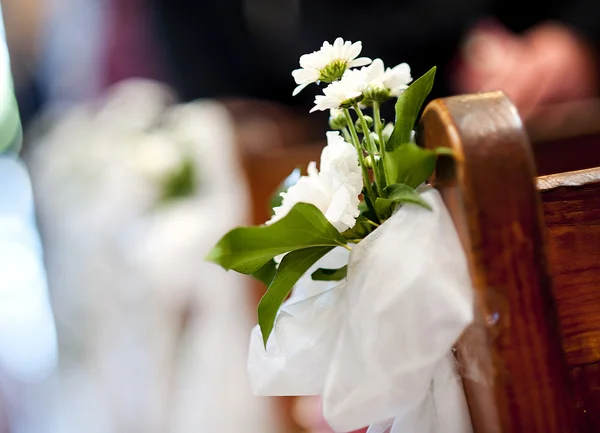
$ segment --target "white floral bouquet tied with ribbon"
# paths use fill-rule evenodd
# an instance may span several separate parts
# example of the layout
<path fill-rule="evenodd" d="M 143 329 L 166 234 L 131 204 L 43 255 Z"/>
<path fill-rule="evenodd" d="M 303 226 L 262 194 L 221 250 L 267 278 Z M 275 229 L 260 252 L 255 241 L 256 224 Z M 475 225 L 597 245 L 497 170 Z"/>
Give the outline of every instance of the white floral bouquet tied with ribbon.
<path fill-rule="evenodd" d="M 435 67 L 413 83 L 408 64 L 386 69 L 381 59 L 357 58 L 363 46 L 338 39 L 332 44 L 324 43 L 320 51 L 300 57 L 300 69 L 293 72 L 298 93 L 311 83 L 330 83 L 316 99 L 313 111 L 330 109 L 330 127 L 319 165 L 311 161 L 306 174 L 280 194 L 280 202 L 265 226 L 236 228 L 223 237 L 206 258 L 223 267 L 258 278 L 269 287 L 258 305 L 258 324 L 251 333 L 248 371 L 255 394 L 277 396 L 322 395 L 324 417 L 336 431 L 351 431 L 370 425 L 370 433 L 470 433 L 472 429 L 452 347 L 473 318 L 473 294 L 465 256 L 452 221 L 438 192 L 425 183 L 434 170 L 438 154 L 451 154 L 448 149 L 424 149 L 415 144 L 413 128 L 421 108 L 434 83 Z M 381 104 L 395 97 L 396 122 L 385 124 L 380 115 Z M 362 110 L 372 109 L 372 118 Z"/>
<path fill-rule="evenodd" d="M 423 409 L 429 416 L 434 413 L 430 400 L 438 395 L 438 389 L 456 388 L 456 398 L 446 403 L 458 406 L 459 413 L 468 415 L 460 389 L 462 385 L 454 370 L 449 353 L 452 346 L 473 317 L 472 292 L 465 258 L 451 219 L 437 190 L 428 188 L 421 194 L 434 210 L 430 211 L 413 205 L 403 206 L 379 228 L 352 249 L 350 254 L 347 280 L 312 296 L 294 296 L 284 303 L 277 317 L 272 335 L 265 350 L 258 325 L 252 332 L 248 368 L 254 392 L 261 395 L 322 395 L 325 418 L 336 431 L 350 431 L 395 417 L 399 426 L 405 418 L 410 425 L 415 412 Z M 439 418 L 436 422 L 447 431 L 465 432 L 469 430 L 455 429 Z M 436 383 L 434 377 L 445 370 L 452 373 Z M 403 430 L 419 432 L 439 430 Z M 458 416 L 459 425 L 465 424 Z"/>

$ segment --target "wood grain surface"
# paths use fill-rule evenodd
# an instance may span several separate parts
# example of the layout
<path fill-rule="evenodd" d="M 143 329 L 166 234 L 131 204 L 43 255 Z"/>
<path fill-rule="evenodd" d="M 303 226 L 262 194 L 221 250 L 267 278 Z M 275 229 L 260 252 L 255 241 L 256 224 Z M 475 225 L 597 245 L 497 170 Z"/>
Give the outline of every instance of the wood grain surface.
<path fill-rule="evenodd" d="M 442 146 L 455 149 L 455 160 L 440 160 L 433 182 L 442 194 L 451 213 L 467 254 L 473 283 L 477 298 L 475 308 L 476 320 L 457 345 L 468 403 L 476 433 L 503 432 L 562 433 L 575 431 L 574 411 L 550 276 L 547 266 L 545 232 L 539 196 L 536 190 L 534 164 L 527 136 L 515 108 L 500 92 L 448 98 L 431 102 L 423 113 L 419 138 L 424 146 L 431 148 Z"/>

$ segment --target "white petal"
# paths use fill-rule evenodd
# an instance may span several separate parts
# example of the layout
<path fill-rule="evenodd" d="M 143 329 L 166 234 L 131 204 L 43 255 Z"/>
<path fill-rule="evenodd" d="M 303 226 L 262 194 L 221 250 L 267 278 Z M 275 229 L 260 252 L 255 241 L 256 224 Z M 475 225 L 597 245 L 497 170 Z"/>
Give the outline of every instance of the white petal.
<path fill-rule="evenodd" d="M 350 44 L 348 47 L 347 57 L 345 57 L 349 60 L 352 60 L 356 58 L 360 53 L 362 49 L 362 41 L 358 41 L 353 44 Z"/>
<path fill-rule="evenodd" d="M 335 100 L 327 96 L 317 95 L 314 102 L 315 106 L 310 111 L 311 113 L 318 110 L 320 111 L 324 111 L 328 110 L 332 108 L 339 108 L 339 103 Z"/>
<path fill-rule="evenodd" d="M 296 84 L 300 85 L 300 84 L 316 82 L 319 78 L 319 74 L 318 70 L 312 69 L 297 69 L 292 71 L 292 75 L 295 80 Z"/>
<path fill-rule="evenodd" d="M 274 215 L 265 224 L 269 225 L 283 218 L 292 209 L 294 205 L 301 202 L 315 205 L 319 209 L 324 213 L 331 199 L 323 192 L 318 177 L 314 178 L 309 176 L 301 176 L 297 183 L 289 188 L 286 193 L 281 194 L 283 200 L 281 206 L 274 208 Z"/>
<path fill-rule="evenodd" d="M 327 137 L 328 144 L 323 150 L 321 156 L 321 168 L 319 172 L 314 161 L 308 164 L 308 175 L 300 178 L 297 183 L 288 189 L 286 193 L 281 194 L 283 200 L 281 205 L 273 210 L 275 214 L 266 224 L 271 224 L 285 216 L 296 203 L 301 202 L 312 204 L 321 210 L 334 227 L 340 231 L 344 231 L 355 224 L 355 220 L 359 214 L 359 196 L 362 190 L 362 177 L 357 154 L 353 146 L 344 140 L 338 132 L 328 132 Z M 321 99 L 327 99 L 324 95 Z"/>
<path fill-rule="evenodd" d="M 318 172 L 315 161 L 310 161 L 307 167 L 307 172 L 309 177 L 316 177 L 318 176 Z"/>
<path fill-rule="evenodd" d="M 358 200 L 354 200 L 349 190 L 344 187 L 340 187 L 336 191 L 332 198 L 329 206 L 325 214 L 326 217 L 337 230 L 341 232 L 353 227 L 359 214 L 358 205 Z"/>
<path fill-rule="evenodd" d="M 382 133 L 383 136 L 386 141 L 387 141 L 393 132 L 394 128 L 394 124 L 390 122 L 383 128 Z"/>
<path fill-rule="evenodd" d="M 362 58 L 358 58 L 350 62 L 349 65 L 351 67 L 357 67 L 369 65 L 372 61 L 370 58 L 364 57 L 360 57 Z"/>
<path fill-rule="evenodd" d="M 324 67 L 329 61 L 328 57 L 319 51 L 304 55 L 300 57 L 300 63 L 299 61 L 301 67 L 307 69 L 316 69 L 318 70 Z"/>
<path fill-rule="evenodd" d="M 383 76 L 385 73 L 385 67 L 383 62 L 381 59 L 377 58 L 376 60 L 375 58 L 369 68 L 372 75 L 378 78 Z"/>
<path fill-rule="evenodd" d="M 292 94 L 292 96 L 295 96 L 299 94 L 304 88 L 311 84 L 311 82 L 306 82 L 303 84 L 301 84 L 297 86 L 294 90 Z"/>
<path fill-rule="evenodd" d="M 347 189 L 342 187 L 338 189 L 332 198 L 329 206 L 326 211 L 325 216 L 327 220 L 331 222 L 338 231 L 343 231 L 347 228 L 341 221 L 346 211 L 350 204 L 350 194 Z"/>
<path fill-rule="evenodd" d="M 328 145 L 323 150 L 321 156 L 321 171 L 338 170 L 342 166 L 346 168 L 346 170 L 351 170 L 360 173 L 360 169 L 357 152 L 353 145 L 344 140 L 337 131 L 330 131 L 326 133 Z M 337 173 L 344 176 L 348 173 Z"/>
<path fill-rule="evenodd" d="M 412 82 L 412 78 L 410 74 L 410 68 L 408 64 L 404 63 L 398 65 L 392 69 L 388 68 L 385 72 L 384 77 L 384 84 L 390 91 L 393 96 L 398 96 L 401 92 L 407 88 L 409 83 Z"/>
<path fill-rule="evenodd" d="M 344 45 L 344 41 L 343 38 L 339 37 L 334 41 L 333 47 L 336 52 L 340 52 Z"/>

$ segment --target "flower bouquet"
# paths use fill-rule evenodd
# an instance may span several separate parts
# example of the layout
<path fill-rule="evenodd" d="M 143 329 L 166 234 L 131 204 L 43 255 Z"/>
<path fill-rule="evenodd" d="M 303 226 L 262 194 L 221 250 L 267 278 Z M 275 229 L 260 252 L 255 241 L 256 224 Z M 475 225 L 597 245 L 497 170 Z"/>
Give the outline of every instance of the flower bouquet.
<path fill-rule="evenodd" d="M 299 69 L 292 72 L 297 85 L 294 95 L 313 83 L 329 83 L 315 99 L 314 111 L 330 110 L 330 128 L 318 169 L 315 162 L 308 164 L 307 173 L 281 193 L 271 219 L 259 227 L 239 227 L 224 235 L 206 258 L 227 270 L 232 269 L 263 281 L 269 287 L 258 305 L 258 324 L 251 336 L 248 368 L 254 392 L 263 395 L 323 395 L 324 418 L 338 431 L 349 431 L 373 424 L 372 431 L 469 432 L 471 428 L 459 378 L 455 370 L 452 345 L 472 319 L 472 292 L 465 258 L 451 220 L 437 191 L 426 184 L 436 165 L 437 155 L 449 153 L 446 148 L 424 149 L 415 144 L 413 128 L 434 81 L 435 67 L 413 82 L 408 64 L 385 69 L 382 59 L 358 58 L 363 45 L 336 39 L 333 44 L 325 42 L 319 51 L 301 56 Z M 395 122 L 386 123 L 381 116 L 382 105 L 395 100 Z"/>
<path fill-rule="evenodd" d="M 224 106 L 214 101 L 176 102 L 172 88 L 151 80 L 130 79 L 111 86 L 101 97 L 60 110 L 50 107 L 30 132 L 26 161 L 31 173 L 38 221 L 44 235 L 44 264 L 48 272 L 60 350 L 56 375 L 41 388 L 27 386 L 20 422 L 36 421 L 27 431 L 56 431 L 45 426 L 58 424 L 62 433 L 82 432 L 93 433 L 126 431 L 152 433 L 226 432 L 277 433 L 272 402 L 253 396 L 246 373 L 247 338 L 253 319 L 247 307 L 251 297 L 245 276 L 224 272 L 209 262 L 196 263 L 226 231 L 247 221 L 249 206 L 243 172 L 238 162 L 233 120 Z M 43 309 L 44 296 L 30 298 L 33 290 L 22 290 L 15 299 L 29 301 L 30 309 L 9 301 L 4 290 L 0 312 L 0 336 L 2 349 L 17 349 L 21 355 L 14 364 L 23 372 L 36 372 L 53 360 L 46 352 L 53 330 Z M 11 187 L 2 192 L 11 206 L 25 209 L 21 198 L 23 188 L 16 190 Z M 15 262 L 13 274 L 28 284 L 36 283 L 36 272 L 25 273 Z M 11 320 L 19 310 L 30 315 L 32 323 L 1 320 L 3 310 Z M 12 171 L 0 162 L 0 183 Z M 19 260 L 12 242 L 3 249 Z M 4 372 L 7 360 L 0 349 Z M 23 215 L 24 220 L 33 221 L 32 215 Z M 2 250 L 2 230 L 0 226 L 0 254 Z"/>

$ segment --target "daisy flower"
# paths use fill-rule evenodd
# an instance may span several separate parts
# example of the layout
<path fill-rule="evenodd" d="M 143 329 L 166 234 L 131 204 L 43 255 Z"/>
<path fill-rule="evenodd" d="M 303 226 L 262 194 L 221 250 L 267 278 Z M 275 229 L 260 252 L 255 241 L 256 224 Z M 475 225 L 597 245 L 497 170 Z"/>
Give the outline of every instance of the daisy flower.
<path fill-rule="evenodd" d="M 392 68 L 387 68 L 384 75 L 383 80 L 383 84 L 389 89 L 392 96 L 398 97 L 408 86 L 413 80 L 411 75 L 410 66 L 406 63 L 402 63 Z"/>
<path fill-rule="evenodd" d="M 350 70 L 346 71 L 341 80 L 333 82 L 323 90 L 324 95 L 317 95 L 315 98 L 315 105 L 309 112 L 313 112 L 318 110 L 323 111 L 333 109 L 348 108 L 354 103 L 359 102 L 362 98 L 362 93 L 366 86 L 366 80 L 365 67 L 360 70 Z"/>
<path fill-rule="evenodd" d="M 383 61 L 380 59 L 375 59 L 369 67 L 362 68 L 364 71 L 366 83 L 364 91 L 364 96 L 366 100 L 382 102 L 390 98 L 390 92 L 384 82 L 385 78 L 385 69 Z"/>
<path fill-rule="evenodd" d="M 301 68 L 293 71 L 292 75 L 298 85 L 292 95 L 297 95 L 300 91 L 310 84 L 320 81 L 330 83 L 339 80 L 348 68 L 363 66 L 370 64 L 371 60 L 365 57 L 357 58 L 362 49 L 362 41 L 355 42 L 345 41 L 341 38 L 337 38 L 334 43 L 324 42 L 320 50 L 309 54 L 301 55 L 299 62 Z"/>
<path fill-rule="evenodd" d="M 405 63 L 400 64 L 393 68 L 389 68 L 385 69 L 382 59 L 375 59 L 368 67 L 362 68 L 366 76 L 366 84 L 364 92 L 364 96 L 366 100 L 377 101 L 382 102 L 386 100 L 391 96 L 399 96 L 408 86 L 412 79 L 409 65 Z"/>

